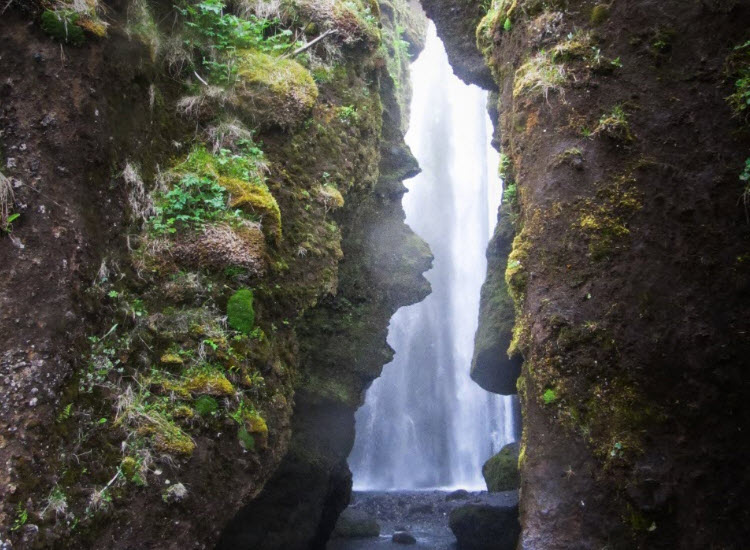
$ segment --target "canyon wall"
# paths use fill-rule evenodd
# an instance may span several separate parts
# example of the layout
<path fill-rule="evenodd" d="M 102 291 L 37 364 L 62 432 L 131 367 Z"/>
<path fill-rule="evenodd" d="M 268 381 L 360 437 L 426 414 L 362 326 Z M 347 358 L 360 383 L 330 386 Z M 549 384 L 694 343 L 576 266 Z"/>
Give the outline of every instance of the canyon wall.
<path fill-rule="evenodd" d="M 285 529 L 264 525 L 265 541 L 252 540 L 252 525 L 229 526 L 223 540 L 239 537 L 255 548 L 303 548 L 323 541 L 350 494 L 345 460 L 353 439 L 353 415 L 363 390 L 391 357 L 385 338 L 388 321 L 395 309 L 423 298 L 430 289 L 422 274 L 432 262 L 428 247 L 403 223 L 401 180 L 419 170 L 404 141 L 409 91 L 407 60 L 420 49 L 425 17 L 402 2 L 266 3 L 187 3 L 125 1 L 108 4 L 29 3 L 5 6 L 0 22 L 0 92 L 2 224 L 0 302 L 0 407 L 0 548 L 207 548 L 215 546 L 233 516 L 255 501 Z M 295 474 L 294 506 L 277 480 Z"/>
<path fill-rule="evenodd" d="M 750 276 L 745 164 L 750 143 L 746 114 L 748 59 L 747 28 L 750 6 L 744 1 L 625 1 L 606 4 L 582 1 L 496 0 L 490 4 L 423 0 L 423 6 L 444 37 L 458 75 L 487 86 L 476 66 L 477 53 L 483 55 L 499 91 L 496 128 L 503 155 L 501 166 L 506 188 L 500 227 L 488 251 L 490 262 L 475 353 L 474 376 L 486 388 L 508 394 L 523 362 L 517 382 L 524 418 L 521 458 L 521 549 L 616 548 L 743 548 L 748 511 L 747 438 L 742 435 L 748 423 L 748 379 L 744 372 L 750 344 L 746 308 Z M 472 53 L 449 36 L 470 23 L 476 28 L 477 48 Z"/>

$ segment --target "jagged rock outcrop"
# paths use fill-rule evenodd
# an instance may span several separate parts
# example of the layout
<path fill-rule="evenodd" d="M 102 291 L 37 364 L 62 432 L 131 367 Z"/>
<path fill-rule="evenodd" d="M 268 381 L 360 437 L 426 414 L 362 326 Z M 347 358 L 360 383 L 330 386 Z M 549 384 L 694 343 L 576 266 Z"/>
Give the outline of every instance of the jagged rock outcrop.
<path fill-rule="evenodd" d="M 499 86 L 498 128 L 509 179 L 517 188 L 515 238 L 503 274 L 516 311 L 512 351 L 521 352 L 524 361 L 518 385 L 523 407 L 524 429 L 521 451 L 521 547 L 531 550 L 580 547 L 639 548 L 741 548 L 744 544 L 749 479 L 739 457 L 748 453 L 748 443 L 736 437 L 749 422 L 747 378 L 740 374 L 750 346 L 745 308 L 748 298 L 748 227 L 742 199 L 749 137 L 746 119 L 735 102 L 743 93 L 741 74 L 745 74 L 748 6 L 745 2 L 627 2 L 623 3 L 508 1 L 494 1 L 476 31 L 479 44 Z M 459 26 L 446 8 L 430 12 L 444 37 Z M 448 52 L 459 73 L 464 50 L 446 38 Z M 488 280 L 499 280 L 502 261 L 492 266 Z M 473 71 L 475 56 L 467 55 L 465 71 Z M 497 330 L 496 340 L 507 339 L 507 330 Z"/>
<path fill-rule="evenodd" d="M 449 0 L 420 0 L 428 17 L 437 23 L 437 33 L 446 46 L 447 53 L 455 74 L 468 84 L 475 84 L 487 89 L 496 89 L 496 84 L 489 69 L 476 45 L 475 32 L 477 26 L 485 13 L 482 2 L 474 0 L 456 2 Z"/>

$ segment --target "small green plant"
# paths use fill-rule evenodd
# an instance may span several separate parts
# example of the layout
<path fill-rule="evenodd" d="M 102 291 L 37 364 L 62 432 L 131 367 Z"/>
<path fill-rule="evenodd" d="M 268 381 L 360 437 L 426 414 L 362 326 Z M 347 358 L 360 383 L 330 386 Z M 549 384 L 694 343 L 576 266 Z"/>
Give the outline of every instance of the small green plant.
<path fill-rule="evenodd" d="M 634 138 L 631 132 L 627 115 L 624 109 L 621 105 L 617 105 L 613 109 L 611 113 L 604 114 L 600 119 L 597 127 L 594 133 L 601 134 L 620 141 L 632 141 Z"/>
<path fill-rule="evenodd" d="M 184 18 L 188 32 L 184 43 L 188 48 L 197 51 L 203 68 L 207 70 L 209 81 L 218 84 L 234 83 L 238 70 L 235 61 L 236 51 L 250 48 L 266 52 L 282 52 L 290 49 L 296 45 L 291 30 L 281 28 L 279 19 L 259 18 L 253 15 L 243 18 L 225 12 L 226 6 L 222 0 L 205 0 L 196 4 L 186 3 L 182 6 L 177 6 L 177 10 Z"/>
<path fill-rule="evenodd" d="M 72 403 L 69 403 L 69 404 L 65 406 L 61 412 L 57 415 L 56 422 L 58 423 L 62 423 L 67 420 L 71 416 L 72 410 Z"/>
<path fill-rule="evenodd" d="M 207 222 L 218 218 L 226 209 L 226 190 L 210 177 L 201 177 L 191 173 L 182 177 L 177 184 L 161 198 L 155 208 L 156 214 L 151 220 L 152 227 L 156 233 L 176 233 L 179 226 L 186 226 L 201 227 Z"/>
<path fill-rule="evenodd" d="M 350 125 L 355 124 L 359 121 L 359 116 L 355 106 L 351 105 L 346 106 L 342 106 L 338 108 L 338 116 L 341 121 Z"/>
<path fill-rule="evenodd" d="M 512 29 L 512 23 L 510 18 L 508 17 L 507 17 L 504 22 L 503 27 L 504 31 L 507 32 L 511 31 Z"/>
<path fill-rule="evenodd" d="M 16 508 L 16 516 L 10 529 L 12 531 L 18 531 L 27 523 L 28 519 L 28 512 L 21 502 L 19 502 Z"/>
<path fill-rule="evenodd" d="M 249 289 L 240 289 L 232 295 L 228 302 L 227 309 L 227 316 L 228 324 L 234 329 L 244 334 L 248 334 L 253 330 L 255 319 L 255 315 L 253 307 L 253 292 Z"/>
<path fill-rule="evenodd" d="M 554 389 L 549 388 L 545 390 L 542 396 L 542 399 L 545 405 L 549 405 L 553 403 L 557 400 L 557 396 Z"/>
<path fill-rule="evenodd" d="M 505 186 L 503 193 L 503 202 L 509 205 L 512 209 L 516 209 L 518 205 L 518 195 L 517 186 L 514 182 Z"/>

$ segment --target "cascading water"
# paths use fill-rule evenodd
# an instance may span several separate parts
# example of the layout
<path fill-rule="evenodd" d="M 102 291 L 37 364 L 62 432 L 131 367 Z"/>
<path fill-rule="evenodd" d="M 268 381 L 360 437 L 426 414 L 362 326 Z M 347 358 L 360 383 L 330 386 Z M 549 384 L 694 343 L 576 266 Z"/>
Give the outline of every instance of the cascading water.
<path fill-rule="evenodd" d="M 491 123 L 486 111 L 487 92 L 463 83 L 453 75 L 444 49 L 431 23 L 424 51 L 411 67 L 413 90 L 410 127 L 406 139 L 424 172 L 406 183 L 410 191 L 403 199 L 407 223 L 430 245 L 435 257 L 433 269 L 426 274 L 432 285 L 432 294 L 419 304 L 400 309 L 391 320 L 388 339 L 395 352 L 395 358 L 368 390 L 365 404 L 356 414 L 356 441 L 349 459 L 356 490 L 372 490 L 459 487 L 476 490 L 485 488 L 480 469 L 484 461 L 513 439 L 513 398 L 487 393 L 470 379 L 469 372 L 479 307 L 480 290 L 486 271 L 485 252 L 501 196 L 501 187 L 497 176 L 498 154 L 490 147 Z"/>

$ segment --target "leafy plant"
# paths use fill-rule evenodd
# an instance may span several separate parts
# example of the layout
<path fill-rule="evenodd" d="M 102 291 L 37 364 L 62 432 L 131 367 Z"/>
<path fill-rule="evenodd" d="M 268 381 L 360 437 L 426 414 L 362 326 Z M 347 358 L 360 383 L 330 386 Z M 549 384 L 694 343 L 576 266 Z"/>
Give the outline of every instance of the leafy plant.
<path fill-rule="evenodd" d="M 735 52 L 734 57 L 740 58 L 739 67 L 736 73 L 737 77 L 735 81 L 735 92 L 727 98 L 736 115 L 742 115 L 747 113 L 750 109 L 750 41 L 747 42 L 734 48 Z"/>
<path fill-rule="evenodd" d="M 267 52 L 278 52 L 285 51 L 296 45 L 291 30 L 280 28 L 280 20 L 260 18 L 253 15 L 243 18 L 225 12 L 226 4 L 221 0 L 205 0 L 196 4 L 185 4 L 175 8 L 185 19 L 185 26 L 188 30 L 185 44 L 188 48 L 198 52 L 203 68 L 207 70 L 210 81 L 220 84 L 232 83 L 237 76 L 237 68 L 234 62 L 234 55 L 238 50 L 251 48 Z"/>
<path fill-rule="evenodd" d="M 10 529 L 12 531 L 17 531 L 23 527 L 27 523 L 28 519 L 28 512 L 21 502 L 19 502 L 16 509 L 16 516 Z"/>
<path fill-rule="evenodd" d="M 184 176 L 179 180 L 178 184 L 166 193 L 155 207 L 156 215 L 150 220 L 155 233 L 176 233 L 179 225 L 198 227 L 203 226 L 206 222 L 217 219 L 226 209 L 226 191 L 212 178 L 189 173 Z"/>

